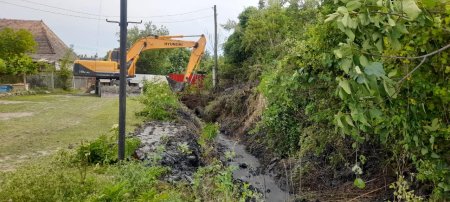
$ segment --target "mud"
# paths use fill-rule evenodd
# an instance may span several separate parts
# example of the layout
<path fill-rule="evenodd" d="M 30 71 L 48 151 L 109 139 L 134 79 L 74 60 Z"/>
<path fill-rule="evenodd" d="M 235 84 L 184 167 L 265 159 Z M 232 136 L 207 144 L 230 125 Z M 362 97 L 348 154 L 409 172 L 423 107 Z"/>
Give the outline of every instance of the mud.
<path fill-rule="evenodd" d="M 231 152 L 235 154 L 233 158 L 229 159 L 224 159 L 224 155 L 222 155 L 222 160 L 226 162 L 228 165 L 235 166 L 237 169 L 233 173 L 233 178 L 237 179 L 240 181 L 248 183 L 254 188 L 260 192 L 263 196 L 265 201 L 276 202 L 290 201 L 290 197 L 289 193 L 284 191 L 279 188 L 273 177 L 273 173 L 264 174 L 261 165 L 259 161 L 256 157 L 251 154 L 247 152 L 245 146 L 241 144 L 235 140 L 229 139 L 226 135 L 220 134 L 217 139 L 217 141 L 221 147 L 220 149 L 223 154 L 227 152 Z"/>
<path fill-rule="evenodd" d="M 18 112 L 14 113 L 0 113 L 0 121 L 3 121 L 16 118 L 19 118 L 24 117 L 31 116 L 34 114 L 31 112 Z"/>
<path fill-rule="evenodd" d="M 192 182 L 193 176 L 199 166 L 204 166 L 204 164 L 201 160 L 201 149 L 197 142 L 197 135 L 201 126 L 200 121 L 197 117 L 186 108 L 182 107 L 178 112 L 178 119 L 174 122 L 167 122 L 155 121 L 149 122 L 138 128 L 134 133 L 141 141 L 141 146 L 136 152 L 136 157 L 145 162 L 150 166 L 160 165 L 165 166 L 170 168 L 170 173 L 165 177 L 167 181 L 175 183 L 179 181 L 184 180 L 188 182 Z"/>

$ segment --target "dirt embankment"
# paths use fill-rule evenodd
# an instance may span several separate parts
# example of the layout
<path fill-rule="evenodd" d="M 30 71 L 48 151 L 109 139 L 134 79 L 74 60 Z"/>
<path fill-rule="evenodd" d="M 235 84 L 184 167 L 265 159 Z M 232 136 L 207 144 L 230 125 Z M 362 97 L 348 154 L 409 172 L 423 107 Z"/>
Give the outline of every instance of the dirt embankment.
<path fill-rule="evenodd" d="M 355 177 L 348 165 L 343 165 L 332 168 L 329 164 L 327 153 L 318 157 L 311 154 L 301 158 L 294 156 L 280 156 L 274 153 L 267 145 L 264 130 L 255 131 L 257 124 L 260 120 L 266 105 L 264 97 L 257 92 L 254 85 L 243 84 L 234 86 L 214 95 L 201 96 L 201 95 L 185 97 L 182 100 L 188 107 L 196 111 L 196 114 L 207 122 L 217 122 L 221 124 L 221 133 L 230 138 L 246 146 L 246 150 L 257 158 L 261 164 L 259 169 L 261 173 L 273 176 L 276 182 L 281 189 L 291 194 L 290 199 L 294 199 L 302 201 L 352 200 L 357 201 L 369 201 L 386 200 L 389 192 L 391 192 L 388 187 L 390 180 L 383 175 L 384 170 L 377 170 L 378 166 L 374 165 L 372 169 L 368 169 L 372 180 L 366 182 L 366 189 L 362 190 L 358 189 L 353 186 L 353 181 Z"/>

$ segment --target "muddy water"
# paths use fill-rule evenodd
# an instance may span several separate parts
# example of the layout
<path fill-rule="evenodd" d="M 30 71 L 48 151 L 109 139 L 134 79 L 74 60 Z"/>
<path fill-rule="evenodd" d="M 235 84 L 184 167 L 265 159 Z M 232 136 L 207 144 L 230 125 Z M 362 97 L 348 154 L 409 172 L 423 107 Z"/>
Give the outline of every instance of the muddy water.
<path fill-rule="evenodd" d="M 263 195 L 264 201 L 273 202 L 280 202 L 289 200 L 289 194 L 281 190 L 277 185 L 273 178 L 269 175 L 265 174 L 261 174 L 261 166 L 257 158 L 252 155 L 245 150 L 245 146 L 240 144 L 234 140 L 228 139 L 225 135 L 221 134 L 217 137 L 217 141 L 220 145 L 224 146 L 226 150 L 230 151 L 234 151 L 235 156 L 229 163 L 229 165 L 238 167 L 233 173 L 233 177 L 236 179 L 239 179 L 248 183 L 259 190 Z"/>

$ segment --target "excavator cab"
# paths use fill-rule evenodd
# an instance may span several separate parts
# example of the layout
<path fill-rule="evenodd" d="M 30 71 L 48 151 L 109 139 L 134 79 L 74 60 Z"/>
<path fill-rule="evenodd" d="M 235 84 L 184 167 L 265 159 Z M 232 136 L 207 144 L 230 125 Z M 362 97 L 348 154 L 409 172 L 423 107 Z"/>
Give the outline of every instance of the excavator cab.
<path fill-rule="evenodd" d="M 118 63 L 120 63 L 120 53 L 119 49 L 115 49 L 110 52 L 108 60 L 110 61 L 114 61 Z"/>

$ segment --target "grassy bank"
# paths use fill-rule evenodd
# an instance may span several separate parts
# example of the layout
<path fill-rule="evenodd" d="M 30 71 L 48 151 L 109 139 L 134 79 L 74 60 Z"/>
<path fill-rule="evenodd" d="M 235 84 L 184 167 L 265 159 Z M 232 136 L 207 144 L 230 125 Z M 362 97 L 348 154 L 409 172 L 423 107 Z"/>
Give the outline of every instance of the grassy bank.
<path fill-rule="evenodd" d="M 91 140 L 109 131 L 112 125 L 117 123 L 118 117 L 118 99 L 103 99 L 98 97 L 90 96 L 54 95 L 33 95 L 31 96 L 22 96 L 0 99 L 0 114 L 3 119 L 0 119 L 0 137 L 2 137 L 0 144 L 0 167 L 7 170 L 15 167 L 18 163 L 27 161 L 36 157 L 53 153 L 59 148 L 65 148 L 74 146 L 80 144 L 82 140 Z M 128 99 L 127 106 L 127 130 L 132 131 L 134 126 L 142 122 L 142 119 L 135 118 L 134 113 L 141 109 L 142 105 L 139 102 L 132 99 Z M 19 118 L 17 115 L 23 115 Z"/>

